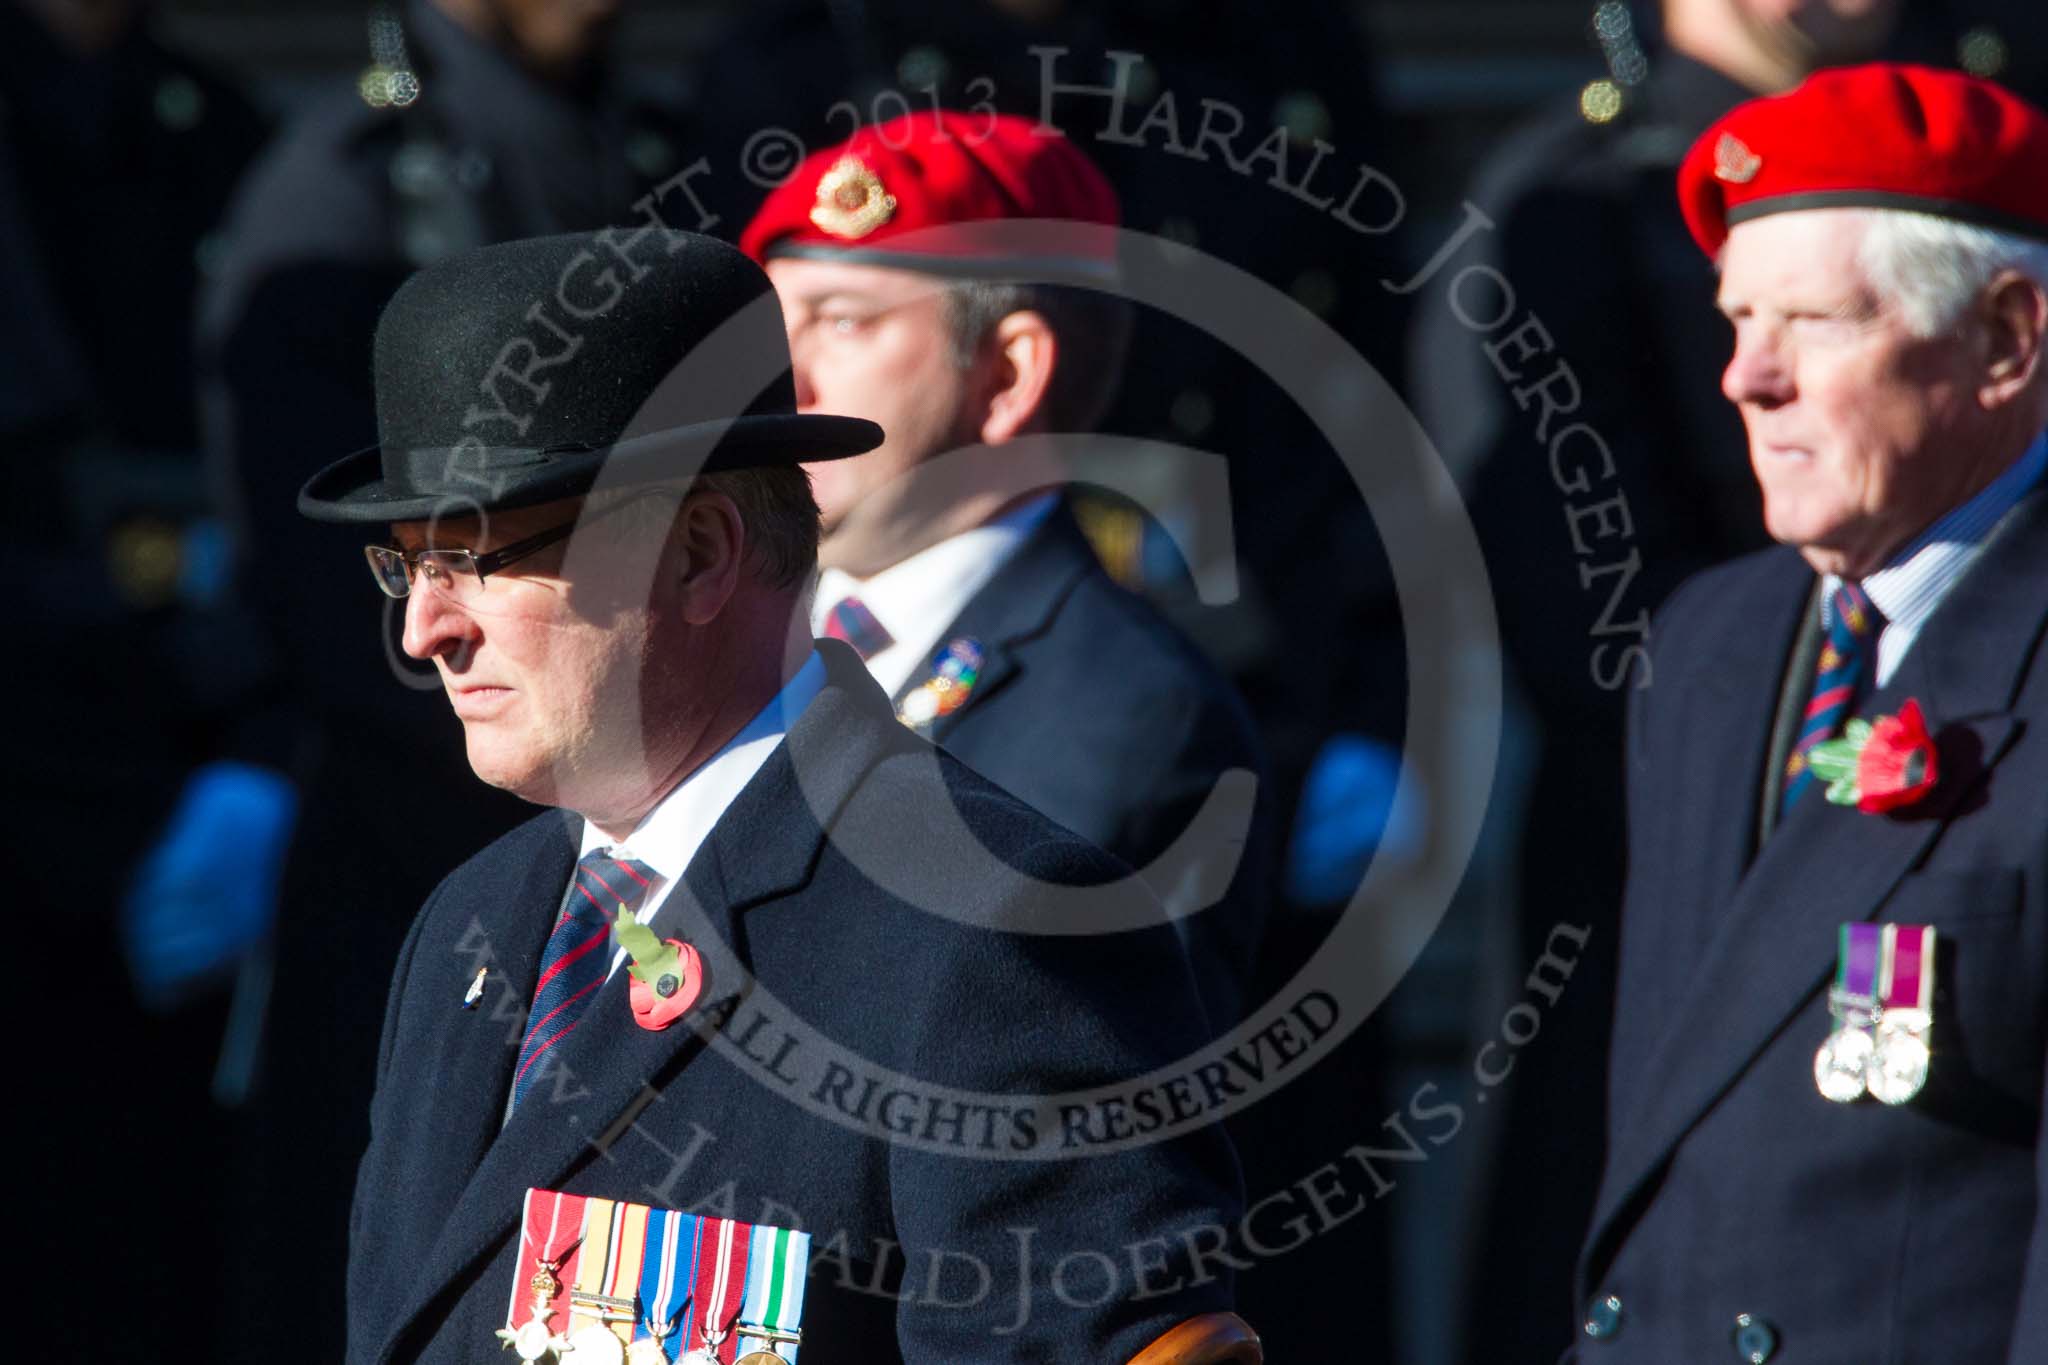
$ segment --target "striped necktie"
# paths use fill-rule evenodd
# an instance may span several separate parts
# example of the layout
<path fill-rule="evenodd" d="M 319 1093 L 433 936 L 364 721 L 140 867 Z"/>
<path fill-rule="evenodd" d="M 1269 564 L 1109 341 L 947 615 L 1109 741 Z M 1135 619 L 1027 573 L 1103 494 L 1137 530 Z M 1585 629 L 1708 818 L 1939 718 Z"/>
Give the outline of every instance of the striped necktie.
<path fill-rule="evenodd" d="M 1797 740 L 1787 762 L 1779 818 L 1783 819 L 1815 780 L 1807 759 L 1812 746 L 1839 733 L 1850 715 L 1870 666 L 1871 647 L 1882 625 L 1882 617 L 1860 586 L 1845 579 L 1833 594 L 1826 636 L 1817 664 L 1813 693 L 1804 714 Z"/>
<path fill-rule="evenodd" d="M 607 975 L 611 923 L 618 915 L 634 913 L 645 899 L 655 872 L 642 862 L 615 859 L 603 851 L 593 851 L 579 860 L 567 902 L 545 947 L 513 1084 L 514 1109 L 549 1069 L 549 1058 L 575 1027 Z"/>
<path fill-rule="evenodd" d="M 844 641 L 852 645 L 865 662 L 894 642 L 888 630 L 856 596 L 849 595 L 835 604 L 828 612 L 824 632 L 826 637 Z"/>

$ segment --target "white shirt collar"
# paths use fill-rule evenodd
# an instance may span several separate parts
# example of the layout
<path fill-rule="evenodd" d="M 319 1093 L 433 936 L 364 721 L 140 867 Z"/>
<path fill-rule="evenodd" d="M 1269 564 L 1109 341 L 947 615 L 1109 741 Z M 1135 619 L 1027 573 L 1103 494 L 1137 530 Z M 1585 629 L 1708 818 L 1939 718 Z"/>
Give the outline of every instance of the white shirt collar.
<path fill-rule="evenodd" d="M 869 671 L 891 696 L 901 691 L 919 668 L 928 666 L 941 642 L 940 637 L 967 604 L 1051 514 L 1059 495 L 1049 492 L 1035 496 L 990 521 L 936 543 L 864 580 L 832 567 L 822 571 L 812 610 L 813 632 L 822 633 L 831 608 L 848 596 L 856 596 L 890 635 L 892 643 L 866 660 Z"/>
<path fill-rule="evenodd" d="M 1941 517 L 1894 555 L 1886 565 L 1859 582 L 1886 623 L 1878 643 L 1876 683 L 1885 685 L 1930 617 L 1980 554 L 1992 530 L 2042 478 L 2048 467 L 2048 431 L 2039 435 L 2017 461 L 1966 503 Z M 1833 593 L 1843 580 L 1831 573 L 1823 581 L 1823 625 L 1830 619 Z"/>

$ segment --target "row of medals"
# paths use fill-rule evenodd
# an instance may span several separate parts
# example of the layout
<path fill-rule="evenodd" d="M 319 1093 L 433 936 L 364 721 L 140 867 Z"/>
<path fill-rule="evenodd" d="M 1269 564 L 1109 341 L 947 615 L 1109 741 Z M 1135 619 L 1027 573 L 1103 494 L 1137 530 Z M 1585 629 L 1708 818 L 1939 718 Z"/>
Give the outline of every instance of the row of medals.
<path fill-rule="evenodd" d="M 640 1318 L 635 1301 L 591 1294 L 580 1290 L 572 1294 L 572 1306 L 587 1309 L 602 1320 L 565 1337 L 549 1329 L 552 1302 L 562 1289 L 554 1266 L 543 1261 L 528 1285 L 533 1294 L 530 1320 L 516 1329 L 500 1329 L 496 1335 L 522 1361 L 554 1361 L 558 1365 L 669 1365 L 663 1343 L 675 1329 L 676 1323 L 658 1324 L 651 1315 L 644 1320 L 649 1336 L 624 1344 L 610 1323 L 632 1323 Z M 677 1365 L 718 1365 L 718 1351 L 729 1332 L 705 1326 L 703 1343 L 682 1355 Z M 786 1365 L 781 1357 L 768 1349 L 740 1353 L 733 1365 Z M 797 1334 L 746 1326 L 742 1335 L 796 1341 Z"/>
<path fill-rule="evenodd" d="M 1817 1087 L 1824 1098 L 1839 1103 L 1853 1102 L 1866 1093 L 1890 1106 L 1906 1103 L 1921 1091 L 1929 1074 L 1931 1017 L 1920 1009 L 1881 1009 L 1865 997 L 1848 997 L 1837 991 L 1830 991 L 1830 1009 L 1839 1024 L 1816 1054 L 1814 1068 Z"/>

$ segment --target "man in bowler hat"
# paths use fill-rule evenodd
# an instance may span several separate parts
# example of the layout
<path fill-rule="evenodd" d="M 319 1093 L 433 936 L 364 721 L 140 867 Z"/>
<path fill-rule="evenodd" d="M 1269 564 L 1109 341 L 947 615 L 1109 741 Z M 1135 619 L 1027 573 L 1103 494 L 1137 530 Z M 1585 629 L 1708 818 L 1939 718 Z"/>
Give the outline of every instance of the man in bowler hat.
<path fill-rule="evenodd" d="M 1234 1023 L 1243 1005 L 1268 900 L 1271 794 L 1259 792 L 1265 765 L 1249 718 L 1229 684 L 1158 611 L 1108 577 L 1075 519 L 1060 440 L 1091 431 L 1114 394 L 1131 326 L 1130 306 L 1116 295 L 1116 192 L 1078 147 L 1030 120 L 991 113 L 919 112 L 871 127 L 810 157 L 764 202 L 740 244 L 765 267 L 785 307 L 799 407 L 872 417 L 886 433 L 875 452 L 813 470 L 825 525 L 813 628 L 853 644 L 906 720 L 971 767 L 1139 869 L 1172 908 L 1215 1024 Z M 1029 222 L 1028 238 L 997 235 Z"/>
<path fill-rule="evenodd" d="M 1722 390 L 1742 416 L 1773 548 L 1706 572 L 1682 587 L 1651 628 L 1650 684 L 1635 695 L 1628 747 L 1629 876 L 1623 914 L 1605 1175 L 1580 1263 L 1582 1364 L 1683 1359 L 1917 1361 L 1980 1365 L 2048 1359 L 2048 1145 L 2041 1122 L 2048 1032 L 2048 497 L 2048 116 L 1993 83 L 1927 68 L 1880 64 L 1820 71 L 1791 93 L 1743 103 L 1706 130 L 1680 167 L 1680 201 L 1695 242 L 1719 267 L 1717 302 L 1735 332 Z"/>
<path fill-rule="evenodd" d="M 1126 1359 L 1188 1318 L 1222 1322 L 1230 1285 L 1202 1250 L 1237 1213 L 1237 1169 L 1219 1128 L 1198 1124 L 1164 1141 L 1101 1143 L 1063 1124 L 1054 1097 L 1166 1068 L 1204 1036 L 1195 988 L 1170 927 L 1123 867 L 906 731 L 850 647 L 811 639 L 805 612 L 818 518 L 801 463 L 856 456 L 882 439 L 871 422 L 796 411 L 778 305 L 759 267 L 715 240 L 647 227 L 486 247 L 415 275 L 385 309 L 375 345 L 381 445 L 323 470 L 299 497 L 307 516 L 371 528 L 371 572 L 405 606 L 404 649 L 437 668 L 481 779 L 549 808 L 461 865 L 427 900 L 400 954 L 378 1056 L 378 1083 L 352 1217 L 348 1359 L 458 1361 L 490 1354 L 532 1267 L 521 1258 L 521 1198 L 531 1186 L 804 1227 L 818 1250 L 804 1299 L 803 1360 Z M 701 997 L 671 1028 L 637 1024 L 620 952 L 587 923 L 575 890 L 590 875 L 627 887 L 619 911 L 702 954 Z M 1103 938 L 1030 932 L 1075 884 L 1149 912 L 1150 923 Z M 871 1105 L 853 1078 L 894 1097 Z"/>

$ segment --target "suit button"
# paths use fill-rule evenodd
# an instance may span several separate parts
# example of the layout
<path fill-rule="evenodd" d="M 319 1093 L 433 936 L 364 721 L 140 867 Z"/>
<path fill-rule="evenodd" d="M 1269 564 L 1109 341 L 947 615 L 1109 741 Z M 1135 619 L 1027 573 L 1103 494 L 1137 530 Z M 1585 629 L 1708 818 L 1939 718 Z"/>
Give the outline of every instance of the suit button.
<path fill-rule="evenodd" d="M 1615 1336 L 1620 1329 L 1623 1313 L 1623 1305 L 1620 1297 L 1611 1294 L 1593 1299 L 1587 1308 L 1582 1329 L 1588 1338 L 1598 1341 L 1608 1340 Z"/>
<path fill-rule="evenodd" d="M 1766 1321 L 1744 1312 L 1736 1317 L 1733 1338 L 1737 1358 L 1749 1365 L 1765 1365 L 1775 1352 L 1778 1341 L 1775 1331 Z"/>

